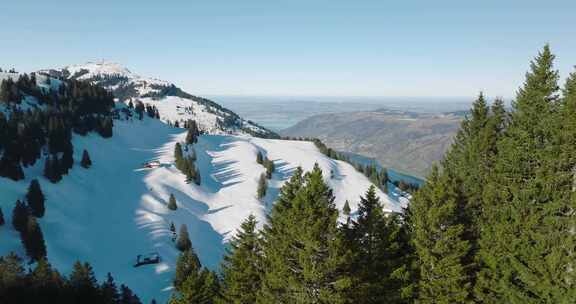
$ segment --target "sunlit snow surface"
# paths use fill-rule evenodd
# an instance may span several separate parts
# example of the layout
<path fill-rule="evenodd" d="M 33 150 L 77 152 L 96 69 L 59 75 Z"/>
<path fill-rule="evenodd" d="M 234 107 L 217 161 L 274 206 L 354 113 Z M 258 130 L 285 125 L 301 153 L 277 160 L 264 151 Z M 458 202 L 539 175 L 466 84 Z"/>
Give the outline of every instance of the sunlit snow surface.
<path fill-rule="evenodd" d="M 0 256 L 12 251 L 25 255 L 17 234 L 11 227 L 11 213 L 16 199 L 23 199 L 31 178 L 38 178 L 47 199 L 45 216 L 39 220 L 45 237 L 50 262 L 64 273 L 69 273 L 75 260 L 89 261 L 95 269 L 98 279 L 102 280 L 107 272 L 112 272 L 118 283 L 128 284 L 147 304 L 153 297 L 161 303 L 169 298 L 175 263 L 178 253 L 173 244 L 168 226 L 172 220 L 178 228 L 182 223 L 187 225 L 193 245 L 203 264 L 217 270 L 224 250 L 224 244 L 249 214 L 253 214 L 262 223 L 283 182 L 287 180 L 298 165 L 309 171 L 318 162 L 329 185 L 333 187 L 338 208 L 342 208 L 345 200 L 349 200 L 354 211 L 360 195 L 366 191 L 371 182 L 347 163 L 326 158 L 309 142 L 260 139 L 247 136 L 217 135 L 203 135 L 194 147 L 198 157 L 197 164 L 201 171 L 202 186 L 185 183 L 185 176 L 174 167 L 173 151 L 175 143 L 183 141 L 186 135 L 185 130 L 173 128 L 157 120 L 146 118 L 142 121 L 114 121 L 114 136 L 106 140 L 94 133 L 84 137 L 73 135 L 75 166 L 61 182 L 53 185 L 41 176 L 44 162 L 39 160 L 35 166 L 25 169 L 26 180 L 17 182 L 0 177 L 0 201 L 7 223 L 0 227 Z M 261 202 L 255 197 L 259 177 L 265 169 L 255 161 L 258 150 L 274 162 L 277 168 L 270 183 L 267 196 Z M 135 268 L 132 266 L 137 254 L 157 252 L 162 256 L 162 263 Z M 93 163 L 92 169 L 84 169 L 78 165 L 83 149 L 88 149 Z M 400 206 L 378 191 L 388 210 L 398 211 Z M 171 192 L 178 201 L 178 210 L 170 211 L 165 206 Z M 161 167 L 153 169 L 142 169 L 142 163 L 150 160 L 160 160 Z M 330 178 L 331 169 L 335 177 Z"/>

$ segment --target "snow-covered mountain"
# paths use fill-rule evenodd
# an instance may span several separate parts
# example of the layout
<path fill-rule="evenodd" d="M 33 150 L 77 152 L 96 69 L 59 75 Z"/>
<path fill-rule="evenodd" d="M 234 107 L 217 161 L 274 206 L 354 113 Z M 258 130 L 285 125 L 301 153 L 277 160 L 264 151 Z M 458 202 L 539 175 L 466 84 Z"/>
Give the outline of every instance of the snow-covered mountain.
<path fill-rule="evenodd" d="M 312 142 L 274 139 L 254 137 L 239 130 L 230 130 L 229 134 L 221 131 L 200 136 L 199 141 L 187 149 L 194 149 L 197 159 L 195 163 L 200 172 L 201 184 L 187 183 L 186 178 L 175 166 L 174 153 L 175 144 L 185 142 L 186 131 L 145 115 L 141 121 L 125 114 L 126 105 L 118 102 L 115 108 L 120 115 L 114 122 L 112 138 L 104 138 L 93 132 L 85 136 L 72 134 L 74 166 L 60 182 L 53 184 L 42 176 L 44 161 L 38 160 L 34 165 L 24 168 L 25 179 L 17 181 L 0 177 L 0 206 L 4 212 L 6 223 L 0 227 L 0 256 L 15 252 L 22 257 L 26 256 L 17 231 L 12 227 L 11 214 L 16 200 L 22 200 L 32 179 L 38 179 L 46 198 L 46 214 L 38 220 L 43 232 L 49 260 L 56 268 L 67 274 L 76 260 L 87 261 L 94 267 L 98 279 L 102 280 L 108 272 L 112 272 L 119 283 L 128 284 L 147 304 L 153 298 L 162 303 L 170 297 L 178 252 L 172 239 L 170 224 L 187 225 L 193 245 L 203 265 L 217 270 L 227 243 L 244 220 L 252 213 L 262 225 L 282 186 L 299 165 L 307 172 L 317 163 L 323 171 L 325 181 L 334 190 L 336 206 L 341 209 L 347 200 L 355 213 L 360 198 L 372 183 L 346 162 L 334 160 L 321 153 Z M 276 168 L 269 181 L 266 196 L 262 199 L 257 198 L 258 179 L 266 170 L 255 160 L 258 151 L 275 163 Z M 165 96 L 158 100 L 157 107 L 165 116 L 173 105 L 177 107 L 186 102 L 202 105 L 194 100 L 175 96 Z M 162 259 L 161 263 L 134 268 L 133 264 L 138 254 L 158 253 Z M 23 96 L 22 103 L 5 108 L 0 101 L 0 111 L 45 107 L 32 96 Z M 395 202 L 378 190 L 386 211 L 400 211 L 406 202 Z M 35 78 L 39 86 L 58 90 L 59 81 L 41 76 Z M 84 149 L 88 150 L 93 164 L 88 170 L 78 165 Z M 167 209 L 169 194 L 176 196 L 178 209 L 174 211 Z M 142 165 L 155 159 L 160 165 L 156 168 L 146 168 Z M 0 79 L 17 78 L 18 74 L 2 73 Z M 118 73 L 129 73 L 119 68 Z"/>
<path fill-rule="evenodd" d="M 112 92 L 119 101 L 126 103 L 140 101 L 147 104 L 156 106 L 163 121 L 173 123 L 177 121 L 181 124 L 189 119 L 195 120 L 201 130 L 213 134 L 248 134 L 259 137 L 270 138 L 278 137 L 275 133 L 260 126 L 253 122 L 243 119 L 235 113 L 208 99 L 189 94 L 172 83 L 157 79 L 139 76 L 120 64 L 107 61 L 100 61 L 76 65 L 72 65 L 59 69 L 50 69 L 38 71 L 42 74 L 48 75 L 52 77 L 88 81 L 101 86 Z"/>

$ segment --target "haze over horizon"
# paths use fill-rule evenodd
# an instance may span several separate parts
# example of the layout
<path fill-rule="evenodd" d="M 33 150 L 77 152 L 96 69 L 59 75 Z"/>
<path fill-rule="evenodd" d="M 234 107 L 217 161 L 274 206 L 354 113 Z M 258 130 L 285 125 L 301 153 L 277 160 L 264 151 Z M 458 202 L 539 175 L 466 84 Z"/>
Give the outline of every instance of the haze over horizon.
<path fill-rule="evenodd" d="M 409 1 L 401 3 L 385 3 L 381 1 L 364 1 L 360 4 L 347 1 L 295 1 L 273 4 L 266 1 L 222 1 L 217 3 L 194 1 L 157 2 L 144 5 L 137 1 L 105 1 L 91 2 L 63 1 L 65 5 L 57 6 L 47 2 L 25 1 L 10 1 L 0 5 L 0 30 L 4 43 L 0 51 L 0 67 L 28 71 L 105 59 L 123 64 L 135 73 L 171 81 L 192 93 L 200 95 L 282 96 L 363 96 L 462 97 L 473 96 L 482 90 L 489 96 L 513 97 L 528 68 L 528 63 L 547 42 L 557 56 L 556 67 L 564 80 L 576 59 L 576 2 L 560 0 L 545 3 L 533 1 L 485 1 L 478 3 Z"/>

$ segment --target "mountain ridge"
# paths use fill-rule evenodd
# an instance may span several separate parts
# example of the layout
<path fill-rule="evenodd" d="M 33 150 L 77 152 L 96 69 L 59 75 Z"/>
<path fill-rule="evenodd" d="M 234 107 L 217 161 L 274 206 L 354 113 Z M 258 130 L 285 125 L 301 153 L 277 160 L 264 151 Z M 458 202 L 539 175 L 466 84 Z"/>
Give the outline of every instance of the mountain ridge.
<path fill-rule="evenodd" d="M 158 107 L 161 119 L 166 122 L 182 124 L 190 119 L 196 120 L 201 130 L 212 134 L 246 134 L 266 138 L 279 138 L 277 134 L 251 121 L 244 119 L 234 112 L 209 99 L 190 94 L 168 81 L 142 76 L 133 72 L 119 63 L 108 61 L 100 61 L 81 64 L 69 65 L 62 68 L 43 69 L 37 73 L 60 79 L 69 79 L 87 81 L 100 86 L 111 92 L 116 98 L 118 102 L 125 103 L 140 101 Z"/>

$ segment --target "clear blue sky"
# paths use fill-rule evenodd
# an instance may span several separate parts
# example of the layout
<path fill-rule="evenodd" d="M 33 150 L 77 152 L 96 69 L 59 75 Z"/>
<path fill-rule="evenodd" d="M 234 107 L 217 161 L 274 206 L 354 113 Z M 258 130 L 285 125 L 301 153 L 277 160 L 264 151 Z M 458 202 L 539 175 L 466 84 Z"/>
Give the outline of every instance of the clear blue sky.
<path fill-rule="evenodd" d="M 294 0 L 288 1 L 254 0 L 150 1 L 145 0 L 53 1 L 3 0 L 0 4 L 0 67 L 16 67 L 20 72 L 60 66 L 104 58 L 121 63 L 137 73 L 169 80 L 196 94 L 292 95 L 317 96 L 471 96 L 484 89 L 488 95 L 510 97 L 521 83 L 529 61 L 545 43 L 550 43 L 557 56 L 557 66 L 565 77 L 576 63 L 576 1 L 488 0 L 476 1 Z"/>

